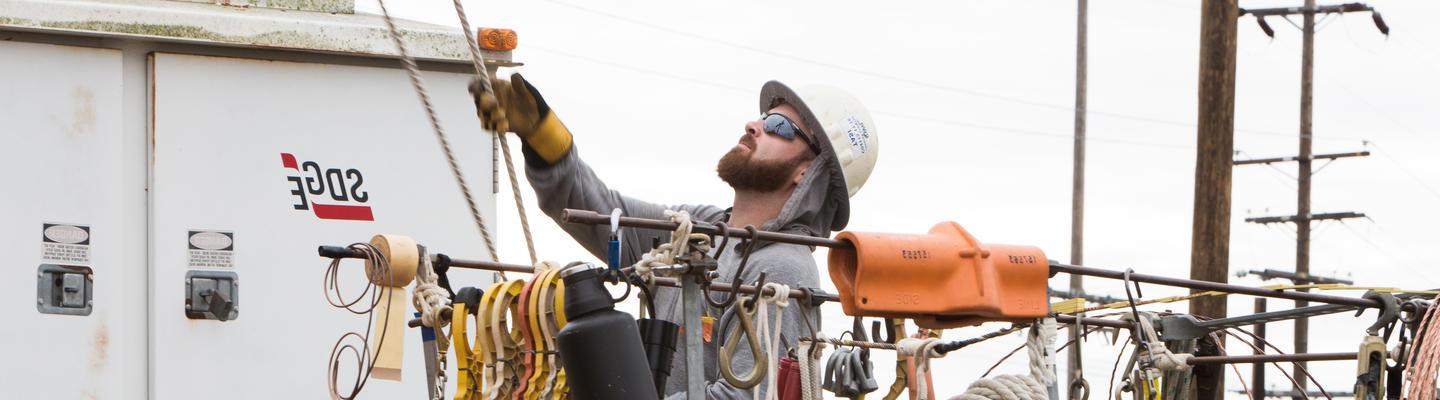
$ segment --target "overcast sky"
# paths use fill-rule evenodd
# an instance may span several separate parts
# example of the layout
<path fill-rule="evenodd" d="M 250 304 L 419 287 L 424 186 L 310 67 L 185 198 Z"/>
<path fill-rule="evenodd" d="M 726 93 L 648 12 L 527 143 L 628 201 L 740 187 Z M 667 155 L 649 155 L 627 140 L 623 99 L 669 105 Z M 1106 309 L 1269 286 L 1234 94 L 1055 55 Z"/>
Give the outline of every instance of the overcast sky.
<path fill-rule="evenodd" d="M 882 144 L 879 163 L 868 184 L 852 200 L 851 230 L 922 233 L 939 221 L 956 220 L 983 242 L 1040 245 L 1053 260 L 1069 258 L 1076 10 L 1074 1 L 968 1 L 636 2 L 632 1 L 466 1 L 473 24 L 518 30 L 520 69 L 571 129 L 586 161 L 612 186 L 628 195 L 656 202 L 730 204 L 732 191 L 714 176 L 715 161 L 736 142 L 744 122 L 758 115 L 756 93 L 765 80 L 836 85 L 852 92 L 872 109 Z M 1353 278 L 1358 285 L 1440 288 L 1440 271 L 1434 268 L 1433 242 L 1440 237 L 1440 166 L 1430 163 L 1440 134 L 1440 30 L 1429 20 L 1440 11 L 1440 3 L 1417 0 L 1371 1 L 1393 29 L 1388 38 L 1378 32 L 1365 12 L 1322 19 L 1316 41 L 1314 127 L 1316 153 L 1370 150 L 1372 157 L 1345 159 L 1324 167 L 1314 180 L 1313 212 L 1359 211 L 1371 218 L 1315 224 L 1311 271 Z M 1198 0 L 1097 0 L 1090 3 L 1089 102 L 1085 264 L 1177 277 L 1189 276 L 1200 10 Z M 1301 33 L 1284 21 L 1271 19 L 1277 38 L 1267 38 L 1249 16 L 1239 20 L 1235 146 L 1240 158 L 1293 155 L 1297 151 Z M 1261 268 L 1294 269 L 1294 226 L 1245 224 L 1247 216 L 1282 215 L 1295 212 L 1295 165 L 1237 167 L 1234 171 L 1230 270 Z M 1002 355 L 1023 341 L 1018 335 L 967 348 L 934 363 L 941 396 L 957 394 Z M 1367 322 L 1344 315 L 1315 320 L 1312 352 L 1354 352 Z M 560 260 L 593 259 L 535 210 L 533 191 L 524 189 L 542 258 Z M 1117 349 L 1094 337 L 1085 347 L 1085 374 L 1097 396 L 1104 393 Z M 525 252 L 508 189 L 498 195 L 503 260 L 523 261 Z M 392 2 L 398 17 L 458 26 L 450 1 Z M 1353 363 L 1312 363 L 1328 390 L 1348 390 L 1354 375 Z M 828 306 L 826 331 L 834 337 L 849 323 L 837 307 Z M 1290 350 L 1290 324 L 1275 324 L 1269 330 L 1277 346 Z M 1091 292 L 1124 296 L 1118 283 L 1086 281 Z M 890 354 L 880 354 L 876 369 L 883 386 L 891 381 Z M 967 338 L 1005 325 L 946 331 L 945 338 Z M 1253 306 L 1249 297 L 1231 297 L 1230 314 L 1248 314 Z M 1024 373 L 1024 353 L 997 368 L 997 373 Z M 1241 1 L 1250 8 L 1300 5 L 1297 1 Z M 1150 298 L 1183 293 L 1149 284 L 1143 294 Z M 1275 390 L 1285 378 L 1272 367 L 1268 381 Z M 373 1 L 360 1 L 360 10 L 379 12 Z M 1226 387 L 1242 387 L 1232 372 Z M 1186 310 L 1180 303 L 1151 309 Z M 1259 286 L 1252 277 L 1231 281 Z M 815 254 L 823 272 L 825 252 Z M 437 172 L 436 184 L 451 184 Z"/>

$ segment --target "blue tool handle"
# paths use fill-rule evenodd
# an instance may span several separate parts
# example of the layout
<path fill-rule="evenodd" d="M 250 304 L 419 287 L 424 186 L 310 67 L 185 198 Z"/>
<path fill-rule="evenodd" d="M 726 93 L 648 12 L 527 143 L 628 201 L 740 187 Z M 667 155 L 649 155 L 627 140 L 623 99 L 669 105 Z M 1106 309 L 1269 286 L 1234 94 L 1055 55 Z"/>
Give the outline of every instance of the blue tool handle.
<path fill-rule="evenodd" d="M 607 246 L 608 260 L 608 265 L 612 271 L 617 273 L 621 270 L 620 262 L 621 258 L 620 249 L 620 241 L 618 237 L 612 236 L 609 241 Z"/>

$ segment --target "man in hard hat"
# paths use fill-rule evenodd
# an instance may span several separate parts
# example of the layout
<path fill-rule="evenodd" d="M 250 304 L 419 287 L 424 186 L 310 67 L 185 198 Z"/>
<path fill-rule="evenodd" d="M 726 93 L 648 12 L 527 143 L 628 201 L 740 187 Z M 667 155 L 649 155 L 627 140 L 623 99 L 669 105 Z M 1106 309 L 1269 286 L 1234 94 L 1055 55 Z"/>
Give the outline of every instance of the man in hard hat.
<path fill-rule="evenodd" d="M 753 226 L 764 231 L 825 237 L 847 225 L 850 213 L 849 198 L 866 182 L 876 162 L 878 143 L 876 128 L 867 110 L 852 95 L 828 86 L 803 87 L 796 90 L 772 80 L 760 88 L 759 118 L 746 122 L 735 146 L 719 160 L 715 172 L 736 191 L 730 208 L 707 205 L 664 206 L 628 197 L 606 185 L 581 158 L 569 131 L 534 88 L 517 73 L 508 80 L 492 80 L 493 94 L 482 91 L 478 79 L 471 86 L 486 129 L 517 134 L 522 139 L 527 175 L 543 211 L 558 222 L 563 208 L 608 211 L 618 208 L 627 216 L 664 220 L 666 209 L 687 211 L 694 221 L 723 222 L 733 227 Z M 762 272 L 767 280 L 795 288 L 819 288 L 819 271 L 809 246 L 761 242 L 750 255 L 740 280 L 752 284 Z M 723 336 L 718 328 L 735 323 L 735 304 L 723 310 L 711 308 L 706 313 L 720 317 L 712 341 L 704 343 L 707 398 L 751 398 L 752 390 L 733 387 L 715 369 Z M 819 313 L 813 308 L 792 305 L 783 309 L 780 355 L 796 345 L 797 339 L 819 331 Z M 623 231 L 622 264 L 634 264 L 656 238 L 669 242 L 670 232 L 629 228 Z M 609 227 L 559 223 L 562 228 L 597 258 L 606 259 Z M 658 318 L 680 323 L 683 317 L 679 288 L 658 288 L 654 300 Z M 740 266 L 744 251 L 739 240 L 731 240 L 718 261 L 719 282 L 731 282 Z M 684 356 L 677 355 L 667 383 L 666 396 L 683 399 L 686 386 Z M 731 369 L 743 376 L 755 363 L 747 344 L 742 344 L 731 358 Z M 681 338 L 680 349 L 691 346 Z M 716 301 L 727 295 L 713 294 Z"/>

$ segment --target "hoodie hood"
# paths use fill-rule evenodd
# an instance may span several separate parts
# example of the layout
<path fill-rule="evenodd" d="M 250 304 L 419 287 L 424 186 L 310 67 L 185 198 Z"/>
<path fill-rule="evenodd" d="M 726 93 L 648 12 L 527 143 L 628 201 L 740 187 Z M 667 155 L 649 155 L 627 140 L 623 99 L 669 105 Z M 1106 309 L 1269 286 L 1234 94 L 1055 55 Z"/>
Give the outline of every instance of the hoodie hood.
<path fill-rule="evenodd" d="M 760 95 L 760 112 L 764 113 L 781 104 L 789 104 L 797 110 L 803 120 L 804 128 L 819 145 L 820 151 L 807 168 L 802 179 L 776 217 L 762 226 L 763 230 L 829 237 L 831 232 L 844 229 L 848 224 L 850 191 L 847 185 L 841 163 L 822 124 L 800 95 L 787 86 L 777 81 L 770 81 L 763 86 Z"/>

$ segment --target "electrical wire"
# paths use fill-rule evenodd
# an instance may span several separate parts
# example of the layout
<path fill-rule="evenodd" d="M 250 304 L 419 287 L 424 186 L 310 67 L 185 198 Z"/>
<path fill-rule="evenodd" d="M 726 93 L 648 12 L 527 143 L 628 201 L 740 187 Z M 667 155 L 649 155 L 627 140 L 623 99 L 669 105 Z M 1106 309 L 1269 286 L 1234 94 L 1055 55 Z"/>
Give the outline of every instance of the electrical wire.
<path fill-rule="evenodd" d="M 744 94 L 754 94 L 754 90 L 647 68 L 566 52 L 532 44 L 526 47 L 561 56 L 589 62 L 644 75 L 649 75 Z M 1066 140 L 1074 140 L 1074 134 L 1039 131 L 990 125 L 900 113 L 877 109 L 872 111 L 873 114 L 914 121 L 950 126 L 1026 135 L 1049 137 Z M 1193 146 L 1128 140 L 1099 137 L 1092 135 L 1086 135 L 1087 141 L 1170 149 L 1193 149 Z"/>
<path fill-rule="evenodd" d="M 898 82 L 939 91 L 1035 107 L 1067 112 L 1076 112 L 1075 106 L 1048 103 L 967 89 L 893 75 L 791 55 L 786 53 L 715 38 L 574 4 L 555 0 L 548 0 L 549 3 L 630 24 L 673 34 L 678 36 L 788 60 L 837 70 L 864 76 Z M 1195 128 L 1196 123 L 1121 113 L 1102 111 L 1087 107 L 1085 111 L 1089 114 L 1156 124 Z M 1288 133 L 1236 128 L 1236 132 L 1246 132 L 1262 135 L 1292 137 L 1293 133 Z"/>
<path fill-rule="evenodd" d="M 331 306 L 343 309 L 353 314 L 366 316 L 366 326 L 363 333 L 346 332 L 337 340 L 332 348 L 327 371 L 328 386 L 333 399 L 348 400 L 355 399 L 368 381 L 374 366 L 370 354 L 369 332 L 374 328 L 373 310 L 381 301 L 380 290 L 374 282 L 368 280 L 362 292 L 351 300 L 347 300 L 340 289 L 339 278 L 339 265 L 342 259 L 337 257 L 332 259 L 325 272 L 323 283 L 323 293 Z M 361 252 L 366 260 L 367 276 L 384 277 L 387 286 L 393 278 L 390 272 L 388 260 L 382 253 L 367 243 L 354 243 L 347 247 L 351 250 Z M 341 359 L 347 352 L 355 358 L 356 374 L 354 382 L 346 394 L 340 394 L 338 382 L 338 376 Z M 382 347 L 390 314 L 386 312 L 385 319 L 381 325 L 380 337 L 375 348 Z M 369 302 L 362 303 L 368 296 Z"/>

